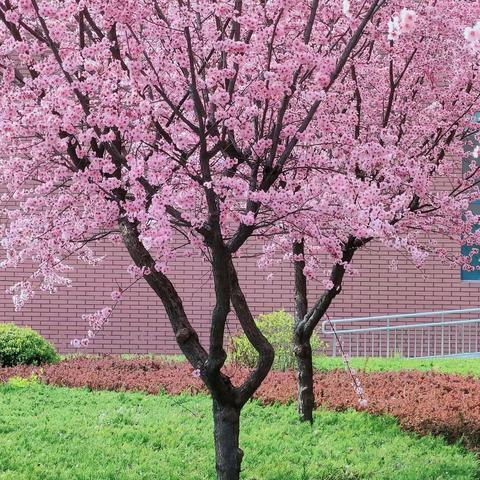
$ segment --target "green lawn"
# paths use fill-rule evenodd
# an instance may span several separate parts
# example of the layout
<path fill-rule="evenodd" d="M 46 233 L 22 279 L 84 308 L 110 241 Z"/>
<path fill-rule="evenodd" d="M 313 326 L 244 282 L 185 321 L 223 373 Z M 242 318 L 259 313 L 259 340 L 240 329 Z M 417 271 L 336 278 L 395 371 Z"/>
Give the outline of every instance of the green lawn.
<path fill-rule="evenodd" d="M 92 392 L 81 389 L 68 389 L 13 381 L 0 387 L 0 480 L 205 480 L 214 478 L 210 402 L 206 396 L 152 396 L 136 393 Z M 243 479 L 247 480 L 387 480 L 479 479 L 479 466 L 474 455 L 455 445 L 446 445 L 441 438 L 420 437 L 402 432 L 393 419 L 350 411 L 345 413 L 317 412 L 314 427 L 298 423 L 294 406 L 276 406 L 264 407 L 251 402 L 245 409 L 242 418 L 242 446 L 245 451 Z"/>
<path fill-rule="evenodd" d="M 396 357 L 386 358 L 364 357 L 352 357 L 350 361 L 351 366 L 358 370 L 364 370 L 368 372 L 383 371 L 417 370 L 426 371 L 432 371 L 480 377 L 480 358 L 446 358 L 424 359 L 412 359 Z M 337 369 L 343 369 L 344 365 L 341 357 L 336 357 L 314 356 L 314 367 L 320 371 L 327 371 Z M 183 355 L 141 355 L 125 354 L 120 357 L 124 359 L 147 358 L 151 359 L 178 362 L 187 361 Z M 65 356 L 62 358 L 68 358 L 72 356 Z"/>
<path fill-rule="evenodd" d="M 358 370 L 364 370 L 368 372 L 381 371 L 415 370 L 428 371 L 432 370 L 440 372 L 467 375 L 480 376 L 480 358 L 466 358 L 468 359 L 454 358 L 419 359 L 397 358 L 399 357 L 388 358 L 374 358 L 352 357 L 350 363 L 352 367 Z M 338 368 L 345 368 L 342 359 L 338 357 L 322 357 L 318 356 L 314 358 L 314 365 L 317 370 L 326 371 Z"/>

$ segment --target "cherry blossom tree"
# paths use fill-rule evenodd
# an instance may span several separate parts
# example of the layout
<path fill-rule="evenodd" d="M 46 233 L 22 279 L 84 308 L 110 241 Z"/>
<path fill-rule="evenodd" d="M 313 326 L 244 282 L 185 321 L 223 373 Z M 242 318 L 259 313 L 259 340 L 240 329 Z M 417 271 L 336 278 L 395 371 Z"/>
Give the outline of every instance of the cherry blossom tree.
<path fill-rule="evenodd" d="M 422 2 L 391 0 L 326 1 L 268 0 L 123 0 L 4 0 L 0 4 L 0 106 L 0 182 L 8 189 L 1 199 L 6 223 L 1 233 L 5 269 L 31 261 L 36 267 L 31 276 L 11 288 L 18 309 L 40 289 L 52 292 L 70 284 L 67 264 L 72 255 L 96 264 L 95 243 L 105 240 L 124 245 L 131 257 L 133 281 L 145 280 L 163 303 L 179 346 L 212 395 L 217 476 L 222 480 L 238 480 L 243 453 L 239 445 L 240 412 L 270 371 L 275 352 L 257 327 L 237 276 L 237 266 L 249 240 L 263 242 L 265 265 L 287 251 L 296 269 L 297 322 L 294 341 L 300 368 L 302 399 L 314 398 L 307 381 L 311 376 L 310 334 L 338 292 L 355 250 L 375 237 L 391 247 L 408 251 L 418 261 L 431 249 L 447 261 L 447 255 L 424 241 L 420 233 L 438 233 L 477 242 L 471 231 L 477 216 L 464 213 L 477 177 L 474 161 L 463 180 L 456 176 L 454 162 L 477 100 L 476 70 L 479 39 L 478 9 L 473 2 L 437 0 Z M 209 345 L 203 346 L 183 307 L 181 295 L 168 276 L 174 258 L 199 252 L 210 262 L 216 300 L 211 316 Z M 223 370 L 226 321 L 232 307 L 239 323 L 259 355 L 259 361 L 242 385 L 234 385 Z M 92 328 L 78 344 L 87 344 L 113 313 L 109 307 L 86 317 Z M 325 293 L 309 311 L 306 302 L 306 278 L 325 281 Z M 443 175 L 454 181 L 450 194 L 434 190 L 434 178 Z M 324 279 L 325 264 L 333 265 L 330 279 Z M 123 291 L 114 290 L 112 300 L 118 302 Z M 467 259 L 448 259 L 468 265 Z M 441 64 L 432 65 L 432 54 Z"/>
<path fill-rule="evenodd" d="M 294 265 L 295 287 L 295 314 L 294 349 L 298 365 L 298 402 L 300 417 L 311 422 L 314 402 L 312 354 L 310 339 L 315 328 L 341 290 L 345 274 L 356 273 L 351 263 L 356 252 L 370 242 L 377 241 L 393 252 L 406 254 L 420 269 L 429 255 L 456 268 L 477 269 L 471 260 L 478 254 L 479 235 L 475 232 L 480 212 L 470 204 L 479 197 L 478 185 L 479 175 L 478 121 L 474 115 L 480 108 L 479 68 L 480 36 L 479 5 L 471 2 L 434 1 L 422 2 L 393 2 L 379 12 L 374 22 L 380 28 L 363 34 L 360 45 L 343 70 L 341 78 L 330 88 L 312 124 L 316 129 L 302 139 L 306 144 L 302 153 L 297 149 L 298 163 L 289 176 L 290 190 L 310 206 L 289 218 L 289 235 L 268 250 L 270 255 L 276 250 L 283 255 L 290 250 Z M 308 310 L 308 281 L 322 282 L 326 289 Z M 355 385 L 362 406 L 366 402 L 361 387 Z M 445 249 L 445 238 L 448 244 L 458 245 L 458 252 Z M 461 243 L 470 247 L 467 255 L 461 255 Z M 347 16 L 357 14 L 347 3 Z"/>
<path fill-rule="evenodd" d="M 6 225 L 1 235 L 7 269 L 29 261 L 37 266 L 31 277 L 11 287 L 17 309 L 30 299 L 38 288 L 49 291 L 68 285 L 68 259 L 75 255 L 88 262 L 96 262 L 93 245 L 103 239 L 123 243 L 133 259 L 132 275 L 145 279 L 164 304 L 178 345 L 212 394 L 217 473 L 220 480 L 238 479 L 243 452 L 239 447 L 239 413 L 269 372 L 275 353 L 256 325 L 238 280 L 235 263 L 249 237 L 264 236 L 300 208 L 288 186 L 286 172 L 297 160 L 296 150 L 318 112 L 326 94 L 341 75 L 349 59 L 360 47 L 361 34 L 375 27 L 372 20 L 385 0 L 372 0 L 359 7 L 355 19 L 347 17 L 342 6 L 333 2 L 263 1 L 259 0 L 193 1 L 6 0 L 0 6 L 1 108 L 0 179 L 8 191 L 2 198 Z M 212 314 L 209 346 L 202 345 L 184 310 L 180 294 L 169 279 L 169 265 L 176 256 L 198 250 L 210 261 L 216 298 Z M 259 362 L 242 385 L 234 385 L 222 369 L 225 361 L 224 330 L 231 305 L 247 337 L 259 354 Z M 74 344 L 88 344 L 112 313 L 110 307 L 86 317 L 92 326 L 86 337 Z M 186 241 L 183 250 L 176 241 L 179 235 Z M 122 292 L 115 290 L 111 298 L 117 302 Z"/>

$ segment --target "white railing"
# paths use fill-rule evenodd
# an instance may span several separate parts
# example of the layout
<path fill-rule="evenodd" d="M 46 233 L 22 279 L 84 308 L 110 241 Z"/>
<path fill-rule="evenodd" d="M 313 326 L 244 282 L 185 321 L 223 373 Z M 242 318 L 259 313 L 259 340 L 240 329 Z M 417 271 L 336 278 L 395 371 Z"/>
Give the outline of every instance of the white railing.
<path fill-rule="evenodd" d="M 326 320 L 322 322 L 322 332 L 331 346 L 331 353 L 335 356 L 338 352 L 338 341 L 342 344 L 343 350 L 351 356 L 363 356 L 388 357 L 392 356 L 411 357 L 480 356 L 480 318 L 471 318 L 480 316 L 480 308 L 468 308 L 470 309 L 452 310 L 386 315 L 370 317 L 358 317 L 333 320 Z"/>

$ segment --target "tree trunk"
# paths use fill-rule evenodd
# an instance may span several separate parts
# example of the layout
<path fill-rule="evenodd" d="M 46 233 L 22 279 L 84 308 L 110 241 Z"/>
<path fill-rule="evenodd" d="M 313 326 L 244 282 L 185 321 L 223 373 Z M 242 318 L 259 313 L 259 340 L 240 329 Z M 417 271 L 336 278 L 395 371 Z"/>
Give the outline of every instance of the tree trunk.
<path fill-rule="evenodd" d="M 300 338 L 295 334 L 294 343 L 294 352 L 296 357 L 298 369 L 297 377 L 298 393 L 298 410 L 301 421 L 308 421 L 313 424 L 313 412 L 315 407 L 314 394 L 313 369 L 312 351 L 309 339 Z"/>
<path fill-rule="evenodd" d="M 307 281 L 304 271 L 305 266 L 304 253 L 304 241 L 293 243 L 295 283 L 295 322 L 294 331 L 293 348 L 297 363 L 298 409 L 300 420 L 313 423 L 314 397 L 313 382 L 313 370 L 312 351 L 310 343 L 310 337 L 305 331 L 303 324 L 308 311 L 307 286 Z"/>
<path fill-rule="evenodd" d="M 243 452 L 239 447 L 240 409 L 235 407 L 223 405 L 214 399 L 213 404 L 214 430 L 214 435 L 216 458 L 216 462 L 217 480 L 239 480 L 241 464 L 243 456 Z"/>

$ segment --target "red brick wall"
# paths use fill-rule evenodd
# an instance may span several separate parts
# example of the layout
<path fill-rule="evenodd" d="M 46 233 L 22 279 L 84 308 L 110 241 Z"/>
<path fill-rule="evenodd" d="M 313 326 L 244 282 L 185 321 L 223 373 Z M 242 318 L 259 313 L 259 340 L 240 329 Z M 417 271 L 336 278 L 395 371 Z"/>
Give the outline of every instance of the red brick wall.
<path fill-rule="evenodd" d="M 430 262 L 424 272 L 417 271 L 404 257 L 396 256 L 400 268 L 395 273 L 388 270 L 392 255 L 379 245 L 372 245 L 358 254 L 355 263 L 360 275 L 347 278 L 343 291 L 330 311 L 331 318 L 461 308 L 479 305 L 480 283 L 460 281 L 460 272 L 447 266 Z M 117 281 L 122 285 L 129 283 L 124 270 L 131 262 L 121 249 L 115 250 L 109 245 L 95 252 L 107 255 L 105 262 L 96 268 L 78 264 L 72 275 L 74 285 L 53 295 L 41 293 L 20 312 L 14 312 L 11 299 L 4 291 L 6 286 L 29 275 L 27 270 L 0 272 L 0 320 L 30 325 L 55 343 L 62 352 L 71 352 L 70 339 L 84 335 L 87 327 L 80 316 L 110 304 L 110 293 L 116 286 Z M 161 304 L 145 283 L 141 282 L 128 292 L 112 318 L 111 323 L 86 351 L 93 353 L 170 353 L 178 351 Z M 266 280 L 266 272 L 258 271 L 255 258 L 239 262 L 239 274 L 247 297 L 255 314 L 282 308 L 291 309 L 293 288 L 290 267 L 285 264 L 276 268 L 272 280 Z M 213 304 L 211 281 L 205 264 L 200 259 L 190 259 L 177 262 L 172 273 L 172 279 L 183 297 L 187 313 L 203 339 L 208 339 L 209 317 Z M 232 331 L 236 328 L 233 315 L 229 326 Z"/>

